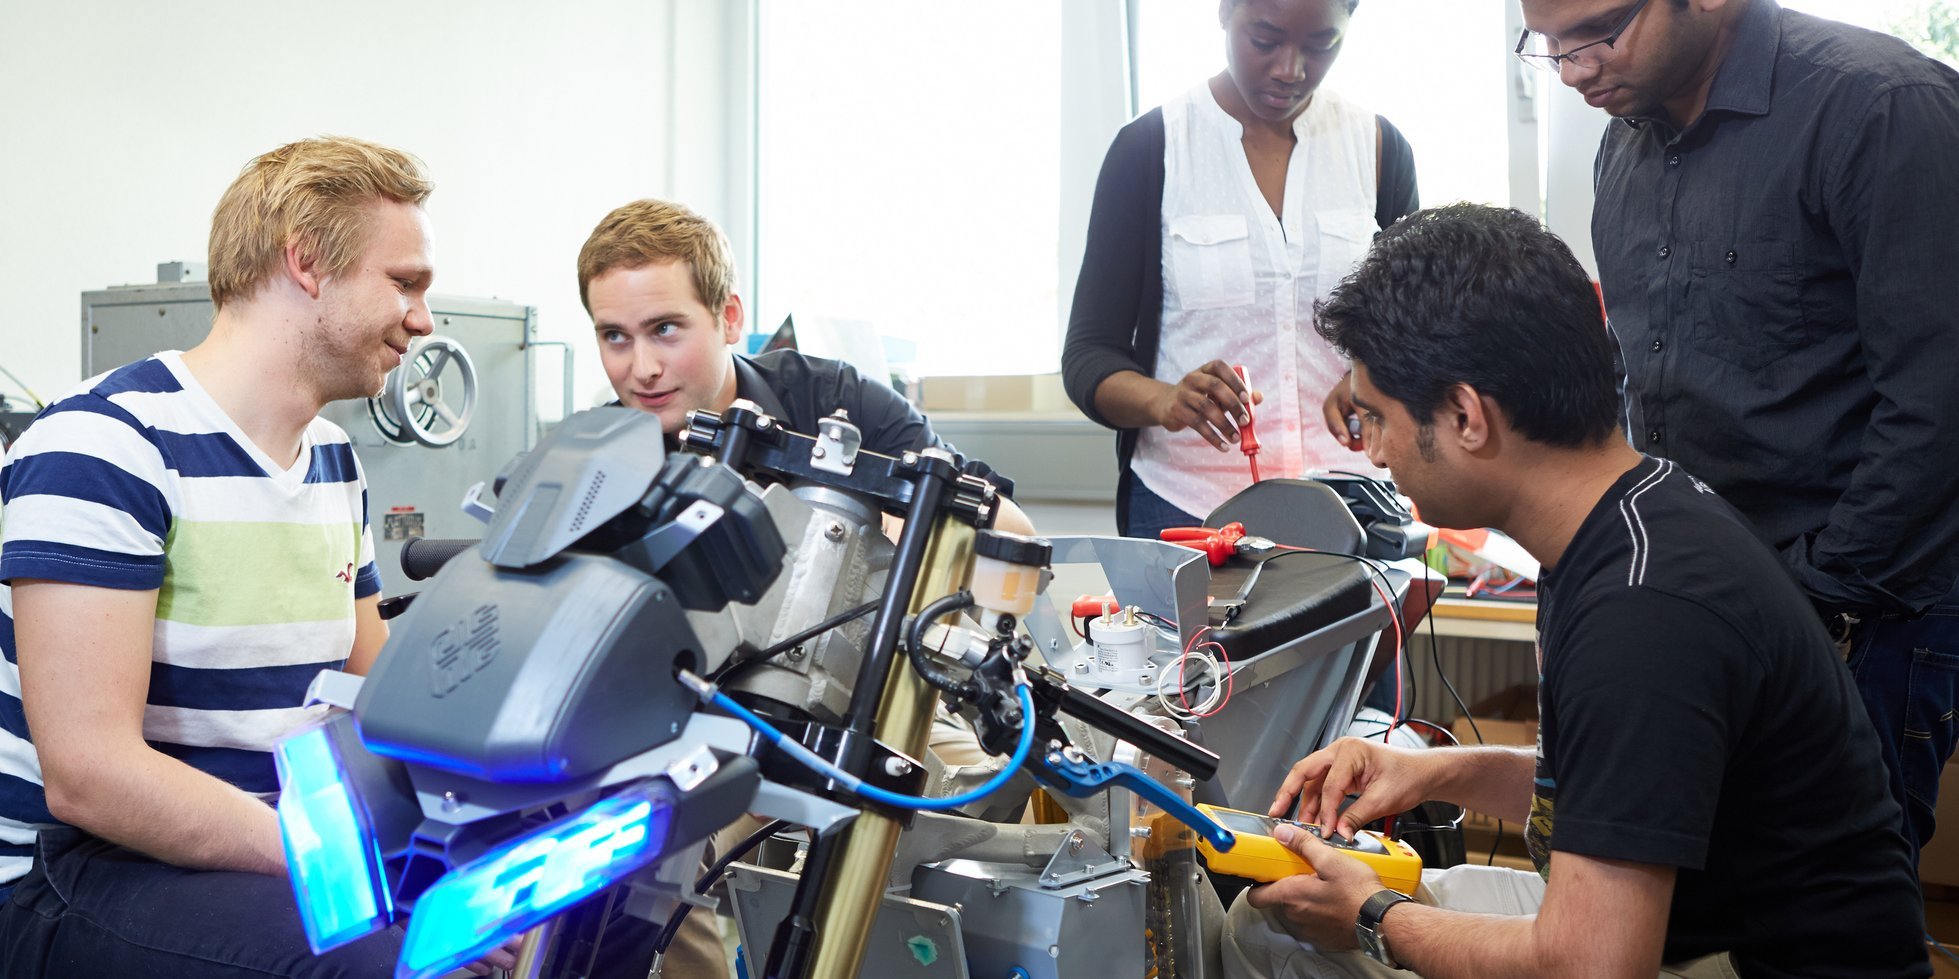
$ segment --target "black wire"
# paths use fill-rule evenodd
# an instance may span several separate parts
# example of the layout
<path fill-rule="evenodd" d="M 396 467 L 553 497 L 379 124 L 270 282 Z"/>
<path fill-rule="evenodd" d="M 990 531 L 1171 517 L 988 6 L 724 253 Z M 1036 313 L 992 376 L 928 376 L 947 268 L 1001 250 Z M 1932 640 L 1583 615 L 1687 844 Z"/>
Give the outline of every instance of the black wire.
<path fill-rule="evenodd" d="M 1489 744 L 1481 733 L 1473 715 L 1449 678 L 1441 663 L 1439 656 L 1439 643 L 1436 638 L 1433 607 L 1431 608 L 1428 623 L 1430 628 L 1432 661 L 1438 675 L 1460 712 L 1460 716 L 1466 719 L 1474 732 L 1478 744 Z M 1493 866 L 1494 857 L 1500 848 L 1504 837 L 1504 822 L 1498 819 L 1496 833 L 1489 854 L 1486 860 L 1486 866 Z"/>
<path fill-rule="evenodd" d="M 775 819 L 747 837 L 714 862 L 697 880 L 694 890 L 696 894 L 704 894 L 707 890 L 733 862 L 745 856 L 767 838 L 791 825 L 785 820 Z M 678 930 L 694 905 L 683 901 L 669 918 L 656 945 L 656 954 L 665 954 Z"/>
<path fill-rule="evenodd" d="M 961 590 L 935 600 L 927 605 L 915 615 L 907 634 L 908 655 L 914 671 L 932 687 L 962 699 L 970 699 L 978 689 L 972 680 L 963 680 L 935 662 L 930 650 L 924 644 L 923 634 L 932 623 L 942 617 L 973 606 L 974 597 L 970 591 Z"/>
<path fill-rule="evenodd" d="M 1385 562 L 1365 555 L 1347 552 L 1281 545 L 1285 548 L 1265 559 L 1269 562 L 1283 557 L 1302 554 L 1318 554 L 1356 561 L 1369 569 L 1372 577 L 1380 581 L 1384 603 L 1396 628 L 1401 648 L 1397 649 L 1396 656 L 1403 657 L 1409 634 L 1399 608 L 1394 602 L 1392 583 L 1387 577 Z M 1400 724 L 1402 718 L 1396 718 L 1389 731 Z M 1412 703 L 1405 705 L 1412 711 Z"/>
<path fill-rule="evenodd" d="M 842 626 L 876 610 L 878 602 L 874 601 L 842 612 L 750 656 L 730 662 L 707 678 L 719 684 L 732 674 L 759 664 L 824 633 Z"/>

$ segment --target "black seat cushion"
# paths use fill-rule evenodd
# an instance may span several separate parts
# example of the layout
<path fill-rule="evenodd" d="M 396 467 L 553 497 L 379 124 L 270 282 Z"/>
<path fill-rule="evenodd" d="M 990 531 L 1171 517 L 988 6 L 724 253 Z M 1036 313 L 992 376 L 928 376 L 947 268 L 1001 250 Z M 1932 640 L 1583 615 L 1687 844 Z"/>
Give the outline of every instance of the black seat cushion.
<path fill-rule="evenodd" d="M 1257 565 L 1265 565 L 1242 609 L 1229 625 L 1221 625 L 1221 615 L 1214 611 L 1206 639 L 1217 641 L 1235 662 L 1250 658 L 1367 609 L 1375 591 L 1369 580 L 1376 573 L 1366 564 L 1343 555 L 1301 551 L 1280 551 L 1260 559 L 1235 558 L 1212 571 L 1211 596 L 1221 602 L 1234 596 Z"/>

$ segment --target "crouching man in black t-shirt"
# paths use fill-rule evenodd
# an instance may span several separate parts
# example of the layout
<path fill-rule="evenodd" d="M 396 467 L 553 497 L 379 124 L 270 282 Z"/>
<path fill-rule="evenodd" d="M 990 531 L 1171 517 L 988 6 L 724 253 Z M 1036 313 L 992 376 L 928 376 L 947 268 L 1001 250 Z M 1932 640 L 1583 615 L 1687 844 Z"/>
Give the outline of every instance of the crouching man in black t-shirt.
<path fill-rule="evenodd" d="M 1300 832 L 1281 832 L 1318 871 L 1252 889 L 1232 909 L 1223 945 L 1227 971 L 1239 976 L 1396 976 L 1390 966 L 1442 977 L 1930 976 L 1920 904 L 1875 734 L 1850 679 L 1807 600 L 1745 520 L 1688 472 L 1630 449 L 1619 427 L 1612 347 L 1586 274 L 1558 238 L 1518 211 L 1460 204 L 1415 214 L 1385 231 L 1356 271 L 1321 305 L 1317 330 L 1353 360 L 1352 386 L 1367 452 L 1435 526 L 1503 529 L 1543 563 L 1539 616 L 1540 738 L 1537 750 L 1477 746 L 1416 752 L 1348 738 L 1295 764 L 1271 807 L 1347 837 L 1360 825 L 1434 798 L 1523 824 L 1537 874 L 1480 866 L 1428 872 L 1417 902 L 1388 891 L 1365 865 Z"/>

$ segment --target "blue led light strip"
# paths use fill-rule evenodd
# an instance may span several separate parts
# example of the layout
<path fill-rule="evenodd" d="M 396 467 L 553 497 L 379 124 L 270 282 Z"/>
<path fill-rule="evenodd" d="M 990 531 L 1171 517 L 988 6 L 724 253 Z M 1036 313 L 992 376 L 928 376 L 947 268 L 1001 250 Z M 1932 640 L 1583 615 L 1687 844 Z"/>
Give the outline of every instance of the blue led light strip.
<path fill-rule="evenodd" d="M 396 971 L 397 979 L 437 977 L 475 960 L 504 942 L 649 864 L 660 856 L 672 812 L 649 783 L 603 800 L 578 813 L 504 843 L 483 856 L 448 873 L 416 900 Z"/>
<path fill-rule="evenodd" d="M 316 954 L 343 945 L 386 926 L 392 911 L 390 897 L 381 882 L 379 853 L 353 796 L 343 778 L 341 765 L 325 727 L 312 727 L 279 742 L 274 753 L 281 784 L 277 810 L 287 864 L 309 945 Z"/>

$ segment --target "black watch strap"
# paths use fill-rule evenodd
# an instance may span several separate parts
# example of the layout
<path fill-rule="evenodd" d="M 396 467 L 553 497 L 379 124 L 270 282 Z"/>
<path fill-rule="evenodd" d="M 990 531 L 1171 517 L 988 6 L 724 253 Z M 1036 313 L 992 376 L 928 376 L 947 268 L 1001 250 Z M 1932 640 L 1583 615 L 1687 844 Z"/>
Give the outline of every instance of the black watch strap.
<path fill-rule="evenodd" d="M 1400 964 L 1393 956 L 1384 935 L 1381 934 L 1381 922 L 1388 909 L 1400 903 L 1414 900 L 1409 896 L 1387 888 L 1372 895 L 1361 907 L 1356 921 L 1356 934 L 1362 949 L 1369 957 L 1392 968 L 1400 968 Z"/>

